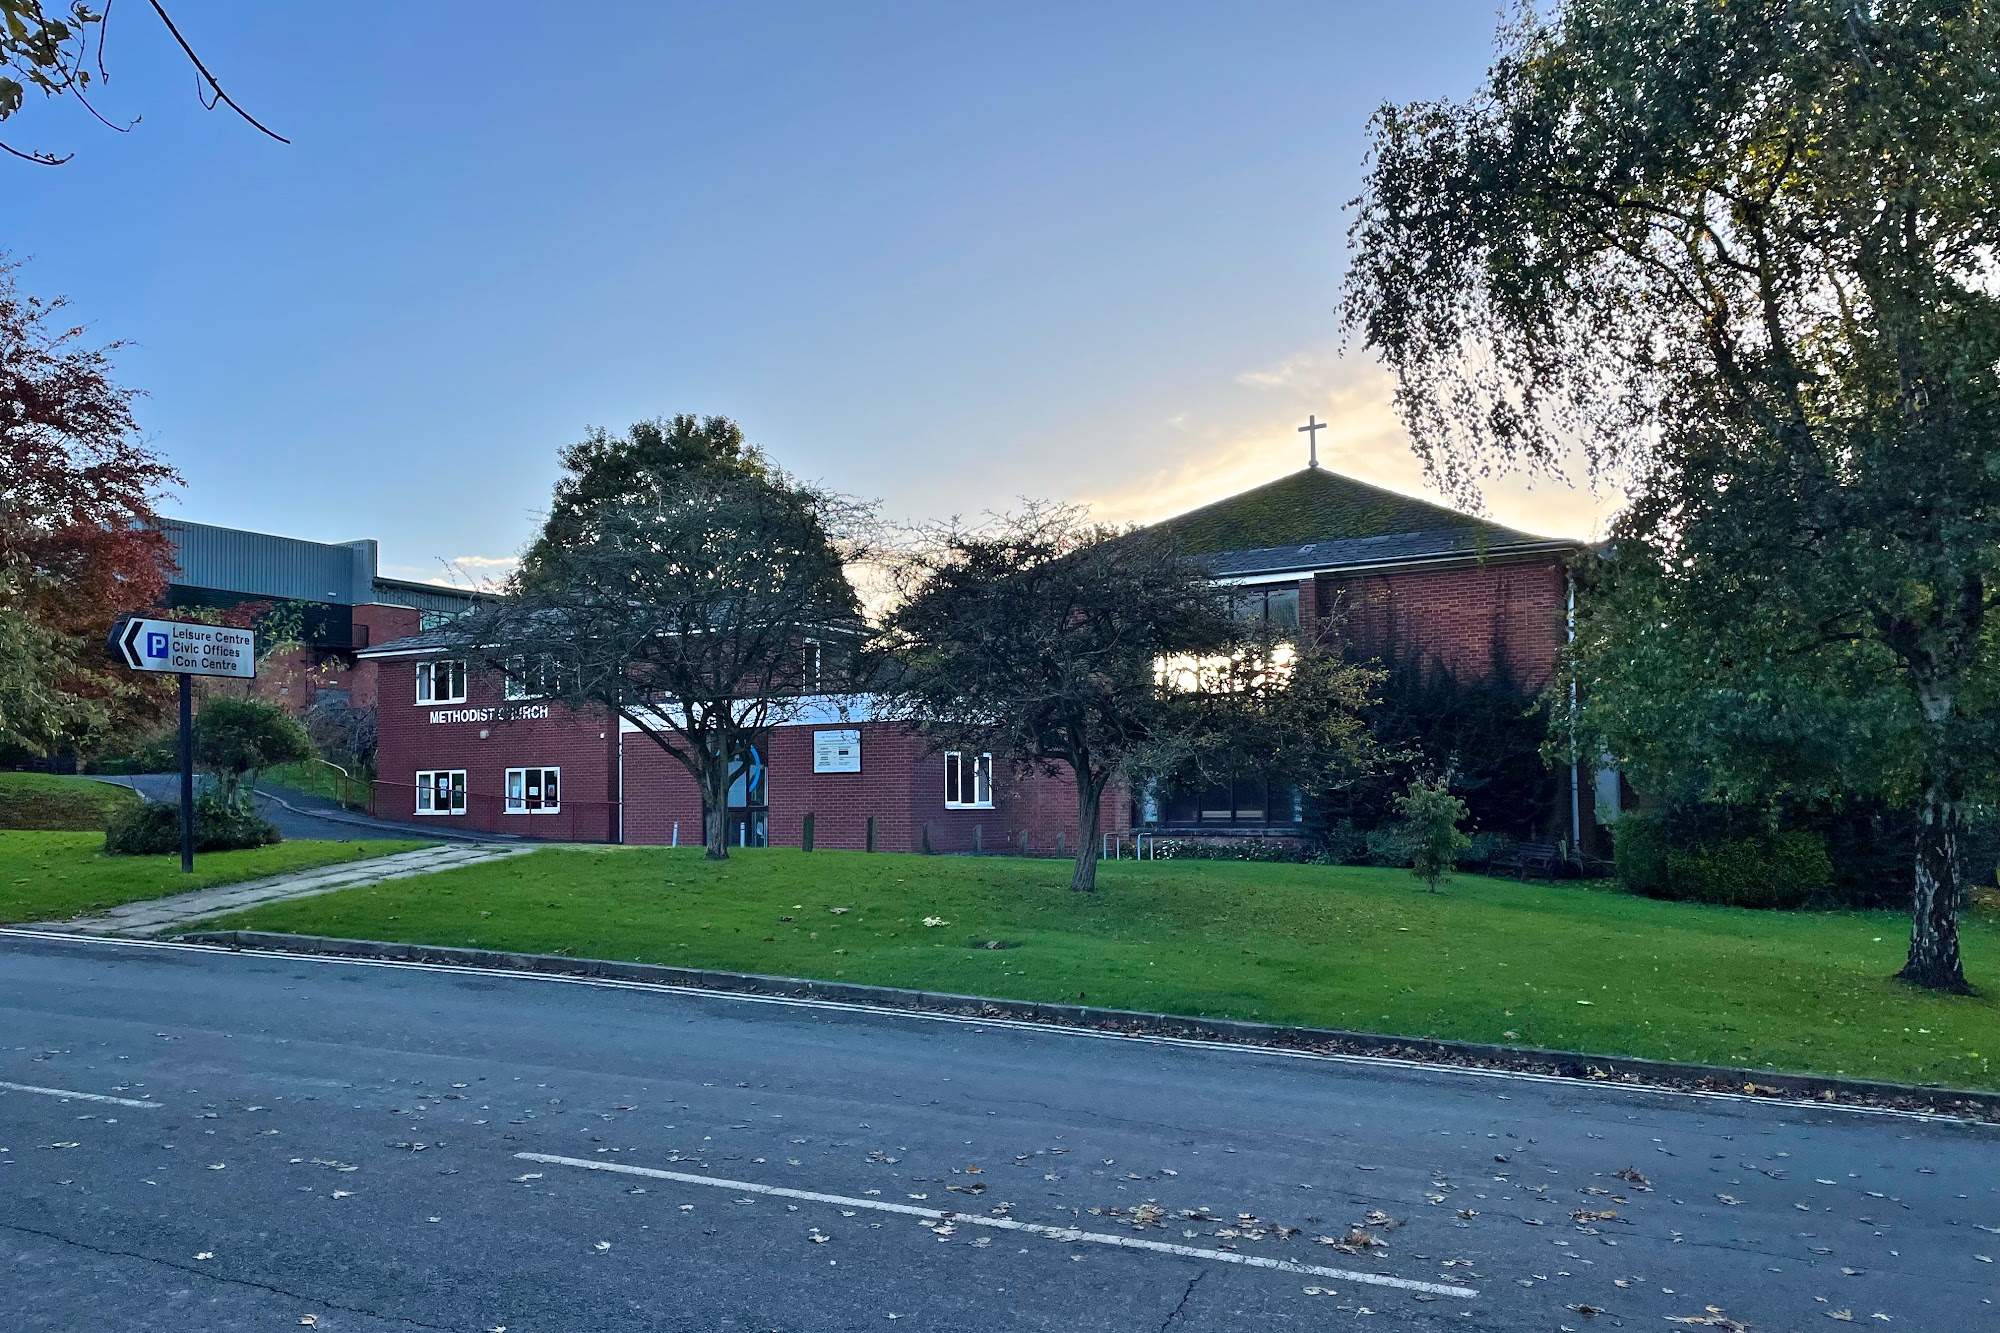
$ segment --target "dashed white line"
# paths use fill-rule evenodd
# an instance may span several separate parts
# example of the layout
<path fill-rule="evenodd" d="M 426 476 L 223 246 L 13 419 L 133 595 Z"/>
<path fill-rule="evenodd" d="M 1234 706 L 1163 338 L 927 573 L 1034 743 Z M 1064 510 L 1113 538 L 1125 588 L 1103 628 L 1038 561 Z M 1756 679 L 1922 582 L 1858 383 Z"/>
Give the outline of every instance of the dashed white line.
<path fill-rule="evenodd" d="M 159 1108 L 162 1104 L 155 1101 L 128 1098 L 0 1081 L 0 1091 L 21 1092 L 49 1096 L 61 1099 L 103 1103 L 135 1108 Z"/>
<path fill-rule="evenodd" d="M 1356 1284 L 1398 1289 L 1436 1296 L 1471 1299 L 1480 1294 L 1474 1289 L 1362 1271 L 1340 1269 L 1273 1258 L 1021 1221 L 1011 1218 L 927 1208 L 869 1198 L 858 1198 L 670 1171 L 633 1165 L 529 1152 L 514 1153 L 517 1160 L 644 1177 L 732 1191 L 988 1228 L 1033 1234 L 1065 1242 L 1096 1244 L 1305 1275 Z"/>

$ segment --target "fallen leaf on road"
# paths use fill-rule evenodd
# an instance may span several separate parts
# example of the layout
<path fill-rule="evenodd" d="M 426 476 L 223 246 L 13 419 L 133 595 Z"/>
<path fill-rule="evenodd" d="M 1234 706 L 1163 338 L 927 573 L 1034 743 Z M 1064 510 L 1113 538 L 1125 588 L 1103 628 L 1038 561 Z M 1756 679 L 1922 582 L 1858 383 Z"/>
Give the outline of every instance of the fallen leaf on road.
<path fill-rule="evenodd" d="M 316 1315 L 310 1314 L 299 1316 L 298 1324 L 302 1326 L 315 1328 L 318 1327 L 318 1319 Z"/>
<path fill-rule="evenodd" d="M 1827 1318 L 1845 1322 L 1853 1322 L 1853 1312 L 1849 1309 L 1843 1309 L 1824 1312 Z"/>
<path fill-rule="evenodd" d="M 1749 1326 L 1728 1317 L 1715 1305 L 1704 1306 L 1705 1315 L 1680 1317 L 1668 1317 L 1666 1322 L 1692 1326 L 1718 1328 L 1728 1333 L 1748 1333 Z"/>
<path fill-rule="evenodd" d="M 599 1252 L 607 1251 L 612 1248 L 612 1242 L 601 1240 L 595 1243 L 593 1248 Z"/>
<path fill-rule="evenodd" d="M 194 1257 L 195 1260 L 200 1261 L 212 1260 L 215 1256 L 213 1251 L 204 1251 L 197 1253 Z"/>

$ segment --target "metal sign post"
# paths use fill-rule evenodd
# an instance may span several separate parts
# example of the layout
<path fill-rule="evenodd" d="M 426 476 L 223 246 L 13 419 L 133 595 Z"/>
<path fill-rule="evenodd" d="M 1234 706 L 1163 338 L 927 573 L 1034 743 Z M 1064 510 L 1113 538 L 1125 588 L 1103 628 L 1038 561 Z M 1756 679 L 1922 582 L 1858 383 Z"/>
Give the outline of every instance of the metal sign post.
<path fill-rule="evenodd" d="M 197 675 L 249 679 L 256 675 L 255 632 L 247 629 L 127 616 L 113 625 L 106 644 L 112 660 L 132 670 L 178 675 L 179 731 L 178 739 L 181 867 L 184 873 L 192 873 L 194 844 L 194 793 L 191 677 Z"/>

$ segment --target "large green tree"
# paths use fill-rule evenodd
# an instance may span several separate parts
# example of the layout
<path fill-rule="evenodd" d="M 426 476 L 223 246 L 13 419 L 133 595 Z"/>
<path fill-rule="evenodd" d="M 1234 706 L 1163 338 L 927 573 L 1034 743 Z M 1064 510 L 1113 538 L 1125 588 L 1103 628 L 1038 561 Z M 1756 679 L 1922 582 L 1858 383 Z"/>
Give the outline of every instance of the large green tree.
<path fill-rule="evenodd" d="M 637 423 L 621 435 L 597 430 L 564 451 L 549 515 L 502 596 L 459 624 L 456 636 L 469 655 L 536 693 L 623 718 L 690 774 L 702 793 L 708 857 L 727 858 L 728 793 L 763 730 L 795 716 L 810 694 L 842 686 L 860 625 L 859 605 L 845 566 L 865 553 L 867 507 L 784 474 L 728 418 L 682 415 Z"/>
<path fill-rule="evenodd" d="M 2000 60 L 2000 8 L 1961 0 L 1571 0 L 1512 20 L 1484 85 L 1469 99 L 1383 107 L 1373 121 L 1373 152 L 1356 218 L 1345 315 L 1395 373 L 1400 413 L 1433 472 L 1461 489 L 1494 467 L 1553 466 L 1570 445 L 1628 479 L 1633 500 L 1613 529 L 1618 562 L 1637 570 L 1626 640 L 1650 637 L 1648 658 L 1591 657 L 1600 690 L 1642 689 L 1649 668 L 1713 686 L 1711 717 L 1729 725 L 1728 698 L 1754 699 L 1781 670 L 1846 700 L 1892 743 L 1869 748 L 1836 736 L 1843 780 L 1911 798 L 1920 814 L 1907 979 L 1930 988 L 1964 990 L 1957 931 L 1967 804 L 1991 793 L 1995 654 L 1992 614 L 2000 560 Z M 1743 747 L 1717 745 L 1712 762 L 1725 766 Z"/>

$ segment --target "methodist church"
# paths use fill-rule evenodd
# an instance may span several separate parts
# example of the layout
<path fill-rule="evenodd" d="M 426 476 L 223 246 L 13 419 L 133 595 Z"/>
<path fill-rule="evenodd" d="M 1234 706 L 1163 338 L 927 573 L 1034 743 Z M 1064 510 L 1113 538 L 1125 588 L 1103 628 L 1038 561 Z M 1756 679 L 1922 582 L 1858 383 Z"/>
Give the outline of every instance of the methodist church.
<path fill-rule="evenodd" d="M 1568 632 L 1568 559 L 1578 544 L 1532 535 L 1324 469 L 1315 459 L 1303 469 L 1164 521 L 1186 549 L 1208 560 L 1216 580 L 1238 590 L 1245 610 L 1305 635 L 1333 633 L 1362 657 L 1394 653 L 1475 680 L 1503 669 L 1530 691 L 1546 685 Z M 655 844 L 700 842 L 702 801 L 690 775 L 629 723 L 532 697 L 532 684 L 480 672 L 450 655 L 448 630 L 383 641 L 356 654 L 376 667 L 379 741 L 374 813 L 419 824 L 553 839 Z M 810 823 L 816 847 L 888 851 L 1061 851 L 1077 838 L 1073 791 L 1067 779 L 1012 771 L 985 753 L 934 750 L 903 725 L 873 717 L 867 696 L 809 698 L 755 747 L 730 795 L 730 841 L 744 845 L 799 846 Z M 1186 836 L 1297 837 L 1303 812 L 1295 793 L 1244 781 L 1167 796 L 1107 791 L 1100 822 L 1112 838 L 1143 830 Z M 1575 835 L 1578 805 L 1572 773 L 1569 819 L 1552 812 L 1551 838 Z"/>

